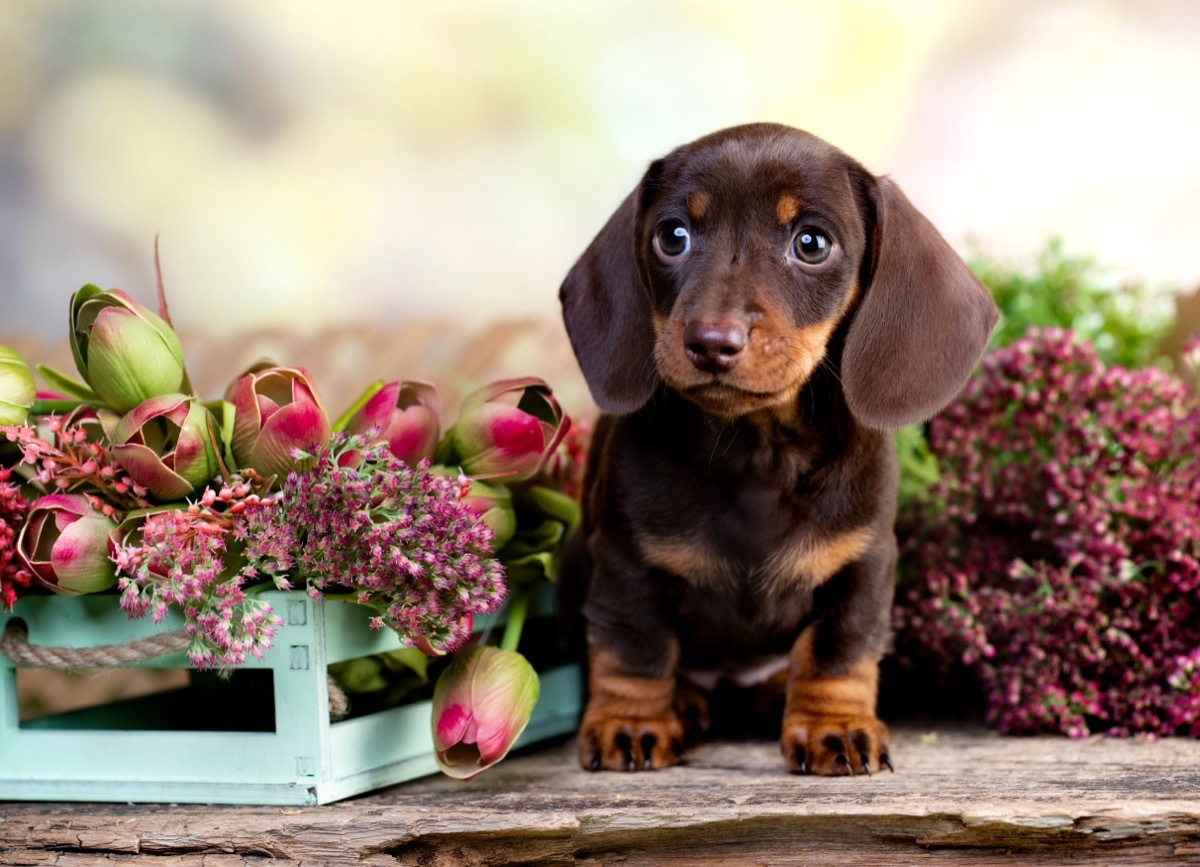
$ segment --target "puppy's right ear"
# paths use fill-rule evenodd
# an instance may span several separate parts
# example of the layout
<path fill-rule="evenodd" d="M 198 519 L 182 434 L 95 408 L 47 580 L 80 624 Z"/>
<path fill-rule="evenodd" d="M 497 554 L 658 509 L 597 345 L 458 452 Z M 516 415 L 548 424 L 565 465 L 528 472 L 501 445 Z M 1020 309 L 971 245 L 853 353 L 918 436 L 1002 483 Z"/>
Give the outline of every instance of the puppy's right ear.
<path fill-rule="evenodd" d="M 645 405 L 660 382 L 653 357 L 655 334 L 652 324 L 649 294 L 638 262 L 637 225 L 646 179 L 625 199 L 567 275 L 560 291 L 564 321 L 574 350 L 593 398 L 602 410 L 611 413 L 629 413 Z"/>

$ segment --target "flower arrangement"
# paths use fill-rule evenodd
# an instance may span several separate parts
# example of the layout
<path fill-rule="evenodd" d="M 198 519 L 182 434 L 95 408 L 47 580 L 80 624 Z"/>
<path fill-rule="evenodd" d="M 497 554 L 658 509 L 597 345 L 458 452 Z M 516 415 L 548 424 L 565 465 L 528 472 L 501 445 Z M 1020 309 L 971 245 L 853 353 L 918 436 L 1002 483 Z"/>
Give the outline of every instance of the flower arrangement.
<path fill-rule="evenodd" d="M 173 608 L 182 613 L 194 668 L 227 670 L 268 651 L 280 619 L 258 595 L 260 588 L 303 589 L 312 597 L 349 601 L 372 609 L 371 628 L 395 630 L 406 652 L 432 657 L 463 654 L 443 672 L 436 694 L 450 697 L 431 720 L 440 767 L 456 776 L 468 777 L 501 759 L 529 719 L 537 693 L 537 675 L 516 649 L 529 590 L 550 575 L 557 547 L 577 518 L 580 440 L 545 382 L 532 378 L 495 382 L 464 398 L 458 421 L 442 432 L 438 389 L 425 382 L 376 382 L 335 421 L 307 370 L 262 362 L 235 379 L 220 400 L 201 401 L 189 384 L 181 343 L 171 326 L 160 283 L 158 314 L 119 291 L 86 286 L 70 299 L 70 341 L 82 382 L 42 365 L 37 368 L 53 393 L 36 394 L 32 372 L 15 352 L 0 346 L 0 606 L 9 611 L 28 593 L 82 594 L 114 591 L 128 616 L 161 619 Z M 485 648 L 468 646 L 476 616 L 495 612 L 507 598 L 512 609 L 502 648 L 486 647 L 486 664 L 473 664 Z"/>
<path fill-rule="evenodd" d="M 902 579 L 895 619 L 899 656 L 975 686 L 985 701 L 989 720 L 1005 733 L 1060 732 L 1077 737 L 1094 732 L 1200 735 L 1200 428 L 1200 411 L 1194 390 L 1155 367 L 1133 371 L 1103 362 L 1094 348 L 1062 329 L 1037 329 L 985 358 L 982 370 L 956 402 L 928 426 L 928 442 L 939 474 L 901 513 Z"/>

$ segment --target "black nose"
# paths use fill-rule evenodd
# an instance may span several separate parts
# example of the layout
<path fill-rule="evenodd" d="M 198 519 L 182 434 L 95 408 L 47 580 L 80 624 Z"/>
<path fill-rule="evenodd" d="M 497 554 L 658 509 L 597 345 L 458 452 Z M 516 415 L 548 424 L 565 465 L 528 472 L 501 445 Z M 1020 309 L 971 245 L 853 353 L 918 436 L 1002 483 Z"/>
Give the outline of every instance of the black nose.
<path fill-rule="evenodd" d="M 710 317 L 693 320 L 686 326 L 683 337 L 687 356 L 695 367 L 703 372 L 718 373 L 728 371 L 736 364 L 748 343 L 749 337 L 745 323 L 734 317 Z"/>

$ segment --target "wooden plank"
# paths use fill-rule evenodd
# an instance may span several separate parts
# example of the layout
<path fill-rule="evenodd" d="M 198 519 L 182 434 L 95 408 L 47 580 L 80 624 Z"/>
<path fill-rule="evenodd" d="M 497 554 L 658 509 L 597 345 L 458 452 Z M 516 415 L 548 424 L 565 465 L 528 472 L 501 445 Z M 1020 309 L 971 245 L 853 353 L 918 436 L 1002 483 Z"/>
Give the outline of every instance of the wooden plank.
<path fill-rule="evenodd" d="M 865 864 L 994 863 L 1016 853 L 1022 863 L 1139 864 L 1200 862 L 1200 742 L 1046 738 L 1010 739 L 967 727 L 931 733 L 908 726 L 895 731 L 896 774 L 834 779 L 787 775 L 772 742 L 717 742 L 693 750 L 688 766 L 654 773 L 590 774 L 578 770 L 570 741 L 512 758 L 476 780 L 464 784 L 440 777 L 409 783 L 331 806 L 306 808 L 34 804 L 0 803 L 0 864 L 81 863 L 74 855 L 139 865 L 218 854 L 238 859 L 227 863 L 291 863 L 424 865 L 563 864 L 686 865 L 733 864 Z"/>

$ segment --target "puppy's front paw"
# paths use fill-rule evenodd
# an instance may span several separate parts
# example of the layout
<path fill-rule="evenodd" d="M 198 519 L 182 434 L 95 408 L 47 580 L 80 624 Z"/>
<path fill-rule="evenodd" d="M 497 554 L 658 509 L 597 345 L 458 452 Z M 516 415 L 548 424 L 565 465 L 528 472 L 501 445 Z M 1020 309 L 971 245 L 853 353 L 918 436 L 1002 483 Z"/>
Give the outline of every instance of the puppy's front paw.
<path fill-rule="evenodd" d="M 587 771 L 607 770 L 626 771 L 660 769 L 680 763 L 684 756 L 683 738 L 684 731 L 679 719 L 673 712 L 665 716 L 648 718 L 586 716 L 579 734 L 579 755 L 581 766 Z"/>
<path fill-rule="evenodd" d="M 790 772 L 799 774 L 840 775 L 870 774 L 882 767 L 894 770 L 889 753 L 889 737 L 887 727 L 874 716 L 840 717 L 795 714 L 785 719 L 781 740 L 781 749 Z"/>

